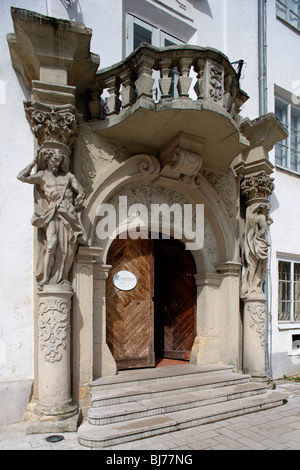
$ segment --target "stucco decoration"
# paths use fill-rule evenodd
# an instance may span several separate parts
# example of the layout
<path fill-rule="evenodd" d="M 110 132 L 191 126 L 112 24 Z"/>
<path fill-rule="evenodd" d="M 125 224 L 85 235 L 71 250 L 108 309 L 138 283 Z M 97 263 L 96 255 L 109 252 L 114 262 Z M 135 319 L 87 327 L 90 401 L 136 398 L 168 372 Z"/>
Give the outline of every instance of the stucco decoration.
<path fill-rule="evenodd" d="M 19 173 L 18 180 L 34 185 L 34 201 L 35 205 L 32 223 L 38 230 L 38 248 L 36 278 L 38 283 L 38 288 L 43 289 L 44 284 L 70 284 L 68 277 L 79 242 L 84 244 L 86 238 L 84 229 L 81 222 L 81 210 L 84 198 L 83 192 L 77 180 L 69 169 L 71 150 L 70 146 L 74 144 L 76 121 L 74 115 L 68 107 L 58 107 L 33 104 L 29 103 L 25 106 L 27 116 L 30 120 L 33 132 L 37 138 L 39 147 L 36 157 L 26 168 Z M 31 172 L 36 165 L 36 173 Z"/>

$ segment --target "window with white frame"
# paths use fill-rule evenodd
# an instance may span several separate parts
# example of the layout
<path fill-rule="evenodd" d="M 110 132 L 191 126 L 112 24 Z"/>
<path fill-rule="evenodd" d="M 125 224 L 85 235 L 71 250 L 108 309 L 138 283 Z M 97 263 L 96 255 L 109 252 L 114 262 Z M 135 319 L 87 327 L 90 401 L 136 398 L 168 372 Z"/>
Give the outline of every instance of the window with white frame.
<path fill-rule="evenodd" d="M 279 260 L 278 263 L 278 321 L 283 322 L 300 322 L 300 260 L 299 262 L 284 260 Z"/>
<path fill-rule="evenodd" d="M 281 98 L 277 97 L 275 100 L 275 115 L 287 130 L 289 134 L 287 138 L 275 145 L 275 164 L 293 171 L 300 173 L 300 108 Z"/>
<path fill-rule="evenodd" d="M 165 47 L 183 44 L 185 42 L 171 35 L 154 25 L 146 22 L 128 13 L 126 19 L 127 23 L 126 50 L 126 55 L 132 53 L 142 42 L 158 47 Z M 179 75 L 178 68 L 174 67 L 171 74 L 172 80 L 171 96 L 174 98 L 178 98 L 177 85 Z M 155 80 L 153 91 L 153 99 L 158 102 L 160 93 L 158 84 L 159 72 L 154 72 L 153 77 Z"/>
<path fill-rule="evenodd" d="M 140 44 L 144 42 L 152 45 L 158 47 L 165 47 L 173 45 L 183 44 L 185 42 L 171 35 L 165 31 L 155 25 L 146 22 L 128 13 L 126 18 L 127 26 L 126 49 L 126 55 L 128 55 L 136 49 Z"/>
<path fill-rule="evenodd" d="M 277 16 L 285 21 L 295 28 L 299 30 L 300 30 L 300 0 L 276 0 L 276 12 Z"/>

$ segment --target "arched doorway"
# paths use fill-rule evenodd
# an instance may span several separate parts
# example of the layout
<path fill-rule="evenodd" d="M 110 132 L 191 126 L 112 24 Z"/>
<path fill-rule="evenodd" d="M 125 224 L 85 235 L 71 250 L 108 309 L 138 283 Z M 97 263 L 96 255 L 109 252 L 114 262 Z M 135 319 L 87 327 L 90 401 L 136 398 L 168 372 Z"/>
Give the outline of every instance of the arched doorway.
<path fill-rule="evenodd" d="M 107 343 L 117 364 L 119 370 L 132 368 L 155 367 L 155 360 L 159 357 L 188 360 L 196 334 L 196 306 L 195 269 L 193 257 L 190 252 L 186 251 L 183 243 L 173 239 L 160 239 L 156 240 L 144 239 L 118 239 L 113 241 L 108 253 L 107 264 L 112 266 L 106 284 L 106 319 Z M 136 278 L 136 286 L 128 290 L 123 290 L 115 285 L 115 276 L 124 271 L 132 273 Z"/>

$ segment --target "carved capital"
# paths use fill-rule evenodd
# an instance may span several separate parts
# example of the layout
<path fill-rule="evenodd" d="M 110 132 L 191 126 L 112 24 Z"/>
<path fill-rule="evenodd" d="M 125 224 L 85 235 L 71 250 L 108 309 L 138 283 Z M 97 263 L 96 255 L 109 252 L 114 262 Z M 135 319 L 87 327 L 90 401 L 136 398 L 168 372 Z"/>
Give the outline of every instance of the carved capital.
<path fill-rule="evenodd" d="M 75 113 L 75 109 L 73 105 L 58 106 L 46 105 L 36 101 L 29 101 L 24 104 L 26 116 L 31 126 L 32 131 L 36 138 L 37 138 L 38 144 L 41 148 L 47 142 L 53 142 L 62 144 L 68 147 L 72 148 L 75 142 L 77 126 L 77 121 Z"/>
<path fill-rule="evenodd" d="M 241 185 L 241 194 L 245 197 L 247 205 L 248 205 L 254 202 L 264 201 L 268 201 L 268 199 L 272 193 L 275 187 L 273 182 L 274 178 L 270 177 L 266 172 L 262 172 L 258 174 L 245 177 L 245 178 Z"/>

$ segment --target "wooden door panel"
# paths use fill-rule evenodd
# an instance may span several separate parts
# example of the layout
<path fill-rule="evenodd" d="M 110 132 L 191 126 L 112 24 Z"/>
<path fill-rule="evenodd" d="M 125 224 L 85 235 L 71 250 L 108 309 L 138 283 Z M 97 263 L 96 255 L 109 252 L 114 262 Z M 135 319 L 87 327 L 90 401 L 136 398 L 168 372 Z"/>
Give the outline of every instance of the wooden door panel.
<path fill-rule="evenodd" d="M 155 365 L 154 350 L 154 343 L 153 296 L 153 259 L 150 240 L 134 240 L 130 239 L 124 240 L 116 239 L 112 244 L 108 256 L 107 264 L 112 265 L 107 281 L 106 296 L 107 301 L 106 308 L 107 342 L 115 359 L 119 369 L 135 368 Z M 116 288 L 113 283 L 113 276 L 119 271 L 131 271 L 137 277 L 137 285 L 132 291 L 123 291 Z"/>
<path fill-rule="evenodd" d="M 185 250 L 185 246 L 174 240 L 157 240 L 155 243 L 155 349 L 157 354 L 165 357 L 188 360 L 190 356 L 190 352 L 192 348 L 196 334 L 196 292 L 194 276 L 195 272 L 194 261 L 191 254 Z"/>

